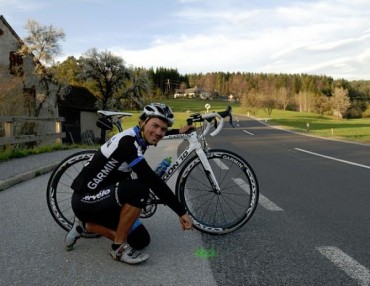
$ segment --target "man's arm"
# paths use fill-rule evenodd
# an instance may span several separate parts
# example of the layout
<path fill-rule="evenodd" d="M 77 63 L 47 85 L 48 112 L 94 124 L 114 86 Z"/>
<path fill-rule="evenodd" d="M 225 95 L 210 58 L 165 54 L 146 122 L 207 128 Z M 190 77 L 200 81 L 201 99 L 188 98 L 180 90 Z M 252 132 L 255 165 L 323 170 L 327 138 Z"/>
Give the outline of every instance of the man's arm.
<path fill-rule="evenodd" d="M 165 135 L 167 136 L 169 135 L 173 135 L 178 134 L 187 133 L 195 129 L 196 128 L 192 125 L 188 125 L 184 126 L 179 129 L 172 129 L 167 131 Z"/>
<path fill-rule="evenodd" d="M 148 164 L 145 159 L 144 159 L 131 168 L 137 175 L 139 180 L 148 186 L 160 199 L 167 205 L 180 217 L 186 214 L 186 210 L 180 203 L 172 191 L 168 186 L 151 168 Z"/>

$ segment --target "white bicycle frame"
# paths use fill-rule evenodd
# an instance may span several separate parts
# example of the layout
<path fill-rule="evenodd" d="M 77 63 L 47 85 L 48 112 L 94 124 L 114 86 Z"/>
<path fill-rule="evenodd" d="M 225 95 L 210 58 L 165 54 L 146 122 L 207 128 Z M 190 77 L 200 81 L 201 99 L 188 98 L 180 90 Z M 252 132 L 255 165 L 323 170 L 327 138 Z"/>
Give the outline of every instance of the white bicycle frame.
<path fill-rule="evenodd" d="M 203 124 L 207 124 L 199 135 L 195 130 L 188 134 L 178 134 L 165 136 L 163 140 L 183 139 L 189 142 L 189 144 L 186 148 L 169 167 L 165 173 L 162 178 L 165 182 L 169 180 L 172 176 L 179 168 L 182 164 L 191 154 L 194 150 L 200 160 L 211 185 L 216 193 L 219 193 L 221 190 L 211 167 L 208 160 L 205 152 L 202 146 L 201 141 L 208 133 L 210 131 L 211 125 L 207 120 L 208 119 L 218 118 L 219 120 L 217 128 L 209 136 L 216 136 L 220 132 L 222 128 L 224 123 L 224 119 L 217 113 L 211 113 L 202 115 L 203 120 L 204 118 Z"/>
<path fill-rule="evenodd" d="M 224 118 L 220 116 L 217 112 L 206 114 L 201 116 L 203 123 L 207 126 L 205 126 L 200 134 L 195 131 L 188 134 L 178 134 L 165 136 L 162 140 L 168 140 L 183 139 L 189 142 L 189 144 L 185 150 L 177 158 L 175 162 L 171 164 L 165 173 L 161 178 L 166 182 L 171 178 L 173 174 L 177 171 L 182 164 L 192 153 L 194 151 L 200 160 L 205 170 L 205 172 L 213 189 L 216 193 L 220 193 L 220 187 L 215 177 L 204 150 L 202 147 L 201 140 L 209 133 L 211 126 L 210 122 L 207 120 L 212 120 L 218 118 L 219 120 L 217 128 L 209 136 L 216 136 L 220 132 L 223 127 L 224 122 Z M 98 113 L 107 116 L 117 116 L 118 118 L 126 116 L 131 116 L 131 113 L 121 112 L 115 112 L 99 110 Z M 119 120 L 113 122 L 117 127 L 121 131 L 123 131 Z"/>

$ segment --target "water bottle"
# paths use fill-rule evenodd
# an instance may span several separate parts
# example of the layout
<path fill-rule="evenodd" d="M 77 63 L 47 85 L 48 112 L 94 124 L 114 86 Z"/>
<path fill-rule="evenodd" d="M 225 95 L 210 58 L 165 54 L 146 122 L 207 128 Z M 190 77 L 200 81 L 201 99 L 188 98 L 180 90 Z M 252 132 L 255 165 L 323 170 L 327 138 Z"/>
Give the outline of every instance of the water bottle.
<path fill-rule="evenodd" d="M 172 159 L 171 157 L 166 157 L 168 158 L 163 159 L 161 163 L 156 167 L 155 171 L 158 176 L 162 177 L 165 172 L 166 172 L 167 168 L 171 165 Z"/>

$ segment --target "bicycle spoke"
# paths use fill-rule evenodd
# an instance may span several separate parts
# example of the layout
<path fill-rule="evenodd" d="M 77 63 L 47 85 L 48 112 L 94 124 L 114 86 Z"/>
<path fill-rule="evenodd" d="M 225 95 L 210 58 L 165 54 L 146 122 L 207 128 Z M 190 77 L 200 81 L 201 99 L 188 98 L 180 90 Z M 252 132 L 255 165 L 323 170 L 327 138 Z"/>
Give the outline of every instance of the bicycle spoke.
<path fill-rule="evenodd" d="M 252 215 L 256 207 L 258 199 L 258 188 L 256 179 L 253 172 L 245 161 L 230 151 L 216 150 L 214 152 L 210 151 L 207 156 L 211 169 L 220 188 L 220 192 L 214 190 L 205 173 L 203 165 L 198 161 L 191 161 L 184 167 L 186 176 L 182 178 L 180 188 L 182 189 L 180 199 L 187 208 L 195 222 L 194 226 L 203 232 L 215 234 L 222 234 L 234 231 L 246 223 Z M 179 174 L 183 176 L 183 172 Z"/>
<path fill-rule="evenodd" d="M 73 190 L 71 189 L 71 185 L 77 175 L 85 164 L 93 155 L 97 151 L 91 150 L 85 150 L 87 151 L 82 151 L 68 157 L 62 162 L 58 166 L 53 172 L 49 180 L 47 188 L 47 201 L 50 212 L 57 223 L 66 230 L 69 230 L 72 226 L 74 214 L 71 204 L 71 198 L 73 194 Z"/>

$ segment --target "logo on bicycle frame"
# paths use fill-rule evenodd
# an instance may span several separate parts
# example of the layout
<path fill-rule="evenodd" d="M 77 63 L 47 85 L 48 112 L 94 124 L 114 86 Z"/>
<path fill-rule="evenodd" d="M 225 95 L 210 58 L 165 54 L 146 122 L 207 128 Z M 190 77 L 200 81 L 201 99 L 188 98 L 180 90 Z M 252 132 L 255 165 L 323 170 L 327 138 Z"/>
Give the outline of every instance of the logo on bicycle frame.
<path fill-rule="evenodd" d="M 178 168 L 182 163 L 188 156 L 189 154 L 187 150 L 185 150 L 181 155 L 175 162 L 174 165 L 173 163 L 162 177 L 163 180 L 165 181 L 171 177 L 171 176 Z"/>

